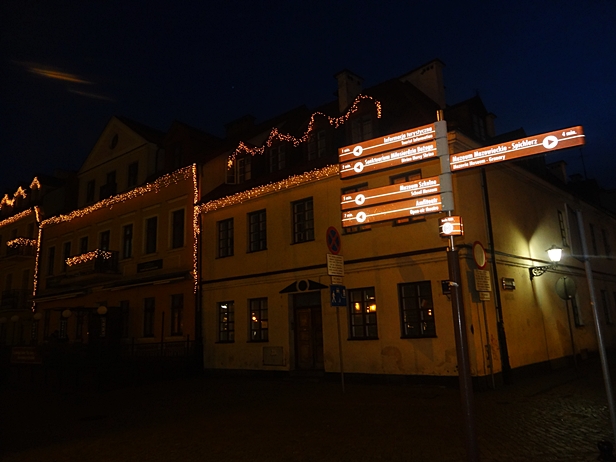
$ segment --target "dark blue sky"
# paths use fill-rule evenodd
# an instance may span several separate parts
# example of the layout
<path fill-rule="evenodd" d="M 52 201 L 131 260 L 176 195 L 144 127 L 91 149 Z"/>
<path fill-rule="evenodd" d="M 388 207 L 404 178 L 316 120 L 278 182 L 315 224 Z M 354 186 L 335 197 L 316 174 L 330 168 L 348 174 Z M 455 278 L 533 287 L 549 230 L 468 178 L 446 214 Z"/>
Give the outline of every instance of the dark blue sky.
<path fill-rule="evenodd" d="M 521 127 L 532 134 L 583 124 L 588 142 L 583 150 L 587 174 L 606 187 L 615 187 L 616 160 L 611 135 L 616 117 L 616 3 L 612 0 L 554 0 L 503 2 L 480 1 L 280 1 L 170 2 L 160 1 L 44 1 L 2 0 L 0 7 L 0 191 L 14 190 L 19 180 L 29 182 L 36 172 L 51 173 L 56 169 L 79 169 L 111 115 L 122 115 L 165 131 L 174 119 L 221 136 L 225 122 L 249 113 L 262 120 L 304 103 L 312 107 L 333 99 L 337 84 L 332 75 L 346 67 L 364 78 L 366 87 L 405 73 L 436 57 L 444 61 L 448 104 L 456 103 L 479 92 L 487 108 L 495 114 L 498 134 Z M 547 160 L 566 159 L 570 173 L 583 171 L 578 148 Z"/>

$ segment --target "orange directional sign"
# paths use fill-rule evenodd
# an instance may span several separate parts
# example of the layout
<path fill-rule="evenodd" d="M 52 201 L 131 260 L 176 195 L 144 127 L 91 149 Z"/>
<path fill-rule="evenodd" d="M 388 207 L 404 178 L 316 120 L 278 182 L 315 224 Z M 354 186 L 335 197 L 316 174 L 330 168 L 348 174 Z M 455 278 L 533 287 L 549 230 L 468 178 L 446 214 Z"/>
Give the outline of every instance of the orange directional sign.
<path fill-rule="evenodd" d="M 571 147 L 583 145 L 585 141 L 582 126 L 573 127 L 537 135 L 469 151 L 450 155 L 450 163 L 452 171 L 457 171 L 469 168 L 485 166 L 500 162 Z"/>
<path fill-rule="evenodd" d="M 349 160 L 340 164 L 340 178 L 348 178 L 357 175 L 383 169 L 417 162 L 432 158 L 437 156 L 437 144 L 435 140 L 427 143 L 421 144 L 379 154 L 372 156 Z"/>
<path fill-rule="evenodd" d="M 441 237 L 456 236 L 464 236 L 462 220 L 460 216 L 448 216 L 439 219 L 439 233 Z"/>
<path fill-rule="evenodd" d="M 376 138 L 345 147 L 339 148 L 339 162 L 349 162 L 358 159 L 362 157 L 373 156 L 380 153 L 396 149 L 430 141 L 436 139 L 436 128 L 434 124 L 418 127 L 387 135 L 387 136 Z"/>
<path fill-rule="evenodd" d="M 361 225 L 367 223 L 391 220 L 394 219 L 422 215 L 439 212 L 442 210 L 442 200 L 440 194 L 421 198 L 409 199 L 396 202 L 383 204 L 378 206 L 362 208 L 348 211 L 343 211 L 342 216 L 342 226 L 345 227 Z"/>
<path fill-rule="evenodd" d="M 360 207 L 372 206 L 379 204 L 440 193 L 441 190 L 440 185 L 439 176 L 437 176 L 413 181 L 401 183 L 383 187 L 343 194 L 341 197 L 341 210 L 347 210 Z"/>

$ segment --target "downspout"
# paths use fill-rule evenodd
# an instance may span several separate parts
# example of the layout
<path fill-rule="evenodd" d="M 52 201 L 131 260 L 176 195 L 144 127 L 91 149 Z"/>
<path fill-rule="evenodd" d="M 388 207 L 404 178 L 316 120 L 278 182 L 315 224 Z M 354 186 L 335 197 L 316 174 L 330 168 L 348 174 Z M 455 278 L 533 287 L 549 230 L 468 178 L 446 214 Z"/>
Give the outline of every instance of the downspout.
<path fill-rule="evenodd" d="M 486 213 L 489 243 L 489 249 L 493 276 L 495 283 L 493 284 L 495 295 L 495 303 L 497 322 L 497 331 L 503 377 L 504 383 L 511 383 L 511 366 L 509 360 L 508 350 L 502 308 L 498 272 L 496 261 L 494 236 L 493 231 L 491 212 L 486 171 L 485 168 L 481 168 L 482 182 L 482 188 Z"/>

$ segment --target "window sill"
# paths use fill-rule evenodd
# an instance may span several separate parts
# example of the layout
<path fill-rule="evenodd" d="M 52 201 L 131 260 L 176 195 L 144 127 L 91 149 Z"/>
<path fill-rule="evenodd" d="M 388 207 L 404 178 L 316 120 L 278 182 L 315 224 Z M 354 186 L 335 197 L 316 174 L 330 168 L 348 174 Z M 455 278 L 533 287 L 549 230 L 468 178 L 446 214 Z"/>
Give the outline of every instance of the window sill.
<path fill-rule="evenodd" d="M 365 337 L 359 338 L 349 338 L 346 340 L 351 341 L 364 341 L 375 340 L 379 340 L 379 337 Z"/>

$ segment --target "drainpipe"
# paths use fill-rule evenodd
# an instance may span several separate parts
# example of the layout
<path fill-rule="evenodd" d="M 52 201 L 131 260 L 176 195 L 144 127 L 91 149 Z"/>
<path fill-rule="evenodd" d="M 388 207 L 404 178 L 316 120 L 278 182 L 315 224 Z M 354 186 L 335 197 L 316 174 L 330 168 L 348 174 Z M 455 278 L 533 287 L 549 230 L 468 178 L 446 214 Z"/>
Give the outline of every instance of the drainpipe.
<path fill-rule="evenodd" d="M 501 298 L 495 252 L 495 246 L 490 205 L 487 178 L 486 172 L 485 168 L 481 168 L 482 180 L 482 188 L 486 213 L 489 243 L 489 249 L 491 260 L 492 271 L 494 280 L 495 304 L 497 319 L 497 331 L 503 377 L 505 383 L 511 383 L 511 366 L 509 360 L 507 343 L 502 309 Z"/>

